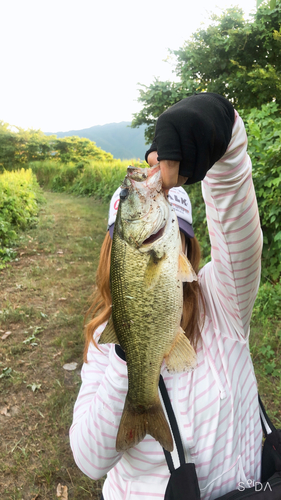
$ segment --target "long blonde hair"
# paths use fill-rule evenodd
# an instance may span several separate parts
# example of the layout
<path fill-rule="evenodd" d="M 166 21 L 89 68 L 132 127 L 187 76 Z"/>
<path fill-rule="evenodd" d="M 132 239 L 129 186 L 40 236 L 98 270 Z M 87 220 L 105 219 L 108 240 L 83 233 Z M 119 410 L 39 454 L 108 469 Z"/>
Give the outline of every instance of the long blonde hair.
<path fill-rule="evenodd" d="M 97 288 L 94 295 L 92 304 L 86 314 L 86 319 L 90 314 L 92 319 L 85 325 L 85 337 L 84 360 L 87 363 L 87 353 L 90 342 L 95 342 L 93 336 L 94 332 L 100 325 L 108 320 L 111 314 L 111 309 L 112 301 L 110 289 L 110 265 L 112 241 L 108 231 L 107 232 L 101 248 L 99 263 L 96 275 L 96 284 Z M 204 321 L 200 316 L 201 313 L 200 302 L 202 303 L 204 315 L 205 316 L 204 302 L 201 290 L 197 280 L 190 283 L 184 283 L 183 288 L 183 310 L 181 326 L 194 348 L 196 347 Z M 199 269 L 201 254 L 198 240 L 195 237 L 187 240 L 187 256 L 196 274 L 198 273 Z M 183 233 L 181 233 L 183 239 Z"/>

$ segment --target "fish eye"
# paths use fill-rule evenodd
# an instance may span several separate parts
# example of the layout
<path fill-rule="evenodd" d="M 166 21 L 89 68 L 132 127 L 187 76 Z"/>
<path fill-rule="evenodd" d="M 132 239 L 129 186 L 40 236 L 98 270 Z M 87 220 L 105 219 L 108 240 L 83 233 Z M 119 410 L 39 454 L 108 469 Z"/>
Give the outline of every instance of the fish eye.
<path fill-rule="evenodd" d="M 127 188 L 123 189 L 121 189 L 120 194 L 120 198 L 121 200 L 125 200 L 127 197 L 129 193 L 129 189 Z"/>

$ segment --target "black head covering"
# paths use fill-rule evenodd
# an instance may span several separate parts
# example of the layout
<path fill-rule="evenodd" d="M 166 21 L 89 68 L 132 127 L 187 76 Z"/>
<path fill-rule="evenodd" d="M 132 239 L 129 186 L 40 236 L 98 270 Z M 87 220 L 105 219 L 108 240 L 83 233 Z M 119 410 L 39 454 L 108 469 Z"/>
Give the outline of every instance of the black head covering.
<path fill-rule="evenodd" d="M 234 109 L 231 103 L 223 97 L 214 93 L 203 93 L 190 96 L 180 101 L 166 110 L 157 120 L 155 136 L 151 147 L 146 153 L 145 160 L 150 152 L 157 151 L 158 155 L 158 161 L 165 160 L 180 161 L 179 175 L 188 177 L 186 184 L 191 184 L 203 180 L 207 172 L 224 154 L 231 139 L 234 120 Z"/>

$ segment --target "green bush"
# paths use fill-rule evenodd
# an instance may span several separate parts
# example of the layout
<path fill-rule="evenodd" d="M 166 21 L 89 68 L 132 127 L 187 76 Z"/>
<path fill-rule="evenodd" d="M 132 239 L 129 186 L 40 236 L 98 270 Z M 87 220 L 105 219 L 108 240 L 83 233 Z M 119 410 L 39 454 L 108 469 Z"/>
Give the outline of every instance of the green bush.
<path fill-rule="evenodd" d="M 80 176 L 76 178 L 71 189 L 72 192 L 78 195 L 83 195 L 94 196 L 108 202 L 115 190 L 121 185 L 126 173 L 128 162 L 119 160 L 114 160 L 113 164 L 106 162 L 92 162 L 84 167 L 83 171 L 81 171 Z"/>
<path fill-rule="evenodd" d="M 201 264 L 202 266 L 209 262 L 211 258 L 210 253 L 210 241 L 208 232 L 207 228 L 207 224 L 205 204 L 203 200 L 201 188 L 201 183 L 197 183 L 188 186 L 184 186 L 190 198 L 192 206 L 192 214 L 193 224 L 195 235 L 198 240 L 200 244 L 201 252 Z"/>
<path fill-rule="evenodd" d="M 275 282 L 280 278 L 281 270 L 281 263 L 280 259 L 281 247 L 281 196 L 280 192 L 281 184 L 281 114 L 276 103 L 272 102 L 261 107 L 261 109 L 252 109 L 249 114 L 242 113 L 247 131 L 248 135 L 248 151 L 252 161 L 253 167 L 253 177 L 256 193 L 264 239 L 262 261 L 262 276 L 263 280 L 267 278 Z"/>
<path fill-rule="evenodd" d="M 273 285 L 267 282 L 260 286 L 260 287 L 254 307 L 252 317 L 251 326 L 250 347 L 251 353 L 255 363 L 255 369 L 259 374 L 259 380 L 268 383 L 267 376 L 275 377 L 281 381 L 281 365 L 280 361 L 281 345 L 281 281 Z"/>
<path fill-rule="evenodd" d="M 260 324 L 264 324 L 265 321 L 275 322 L 281 320 L 281 282 L 276 283 L 273 287 L 269 282 L 266 282 L 260 286 L 257 297 L 255 303 L 252 316 L 252 321 L 257 322 Z"/>
<path fill-rule="evenodd" d="M 47 160 L 43 162 L 33 162 L 29 164 L 32 170 L 36 175 L 38 181 L 41 186 L 47 189 L 49 189 L 55 192 L 61 192 L 68 191 L 72 187 L 73 183 L 84 167 L 88 162 L 70 163 L 65 163 L 59 162 L 52 160 Z"/>
<path fill-rule="evenodd" d="M 53 160 L 47 160 L 43 161 L 30 162 L 29 166 L 35 175 L 40 186 L 44 186 L 47 189 L 51 189 L 52 180 L 60 169 L 60 164 Z"/>
<path fill-rule="evenodd" d="M 3 262 L 10 260 L 13 255 L 13 251 L 11 247 L 17 239 L 19 230 L 23 230 L 35 223 L 37 219 L 38 207 L 38 203 L 43 201 L 40 193 L 38 184 L 35 176 L 30 169 L 26 170 L 22 169 L 18 171 L 6 172 L 0 175 L 0 260 Z"/>

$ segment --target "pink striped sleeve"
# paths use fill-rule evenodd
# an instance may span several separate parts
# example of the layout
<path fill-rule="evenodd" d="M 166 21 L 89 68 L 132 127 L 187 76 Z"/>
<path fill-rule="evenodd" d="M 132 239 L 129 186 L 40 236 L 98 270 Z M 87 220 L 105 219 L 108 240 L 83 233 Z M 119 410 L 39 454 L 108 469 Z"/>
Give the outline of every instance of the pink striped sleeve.
<path fill-rule="evenodd" d="M 221 332 L 228 330 L 226 334 L 244 340 L 248 334 L 252 309 L 259 285 L 262 244 L 262 236 L 256 199 L 251 172 L 251 161 L 247 153 L 247 137 L 243 122 L 236 111 L 232 137 L 228 148 L 223 158 L 211 168 L 202 183 L 202 191 L 206 206 L 207 220 L 211 244 L 211 264 L 205 267 L 202 273 L 201 282 L 204 291 L 208 296 L 208 302 L 212 309 L 211 314 L 220 324 Z M 223 323 L 222 317 L 225 316 L 225 322 L 230 321 L 232 326 L 229 330 Z"/>
<path fill-rule="evenodd" d="M 74 409 L 73 422 L 70 431 L 70 442 L 74 458 L 77 465 L 84 473 L 93 479 L 98 479 L 104 476 L 120 459 L 122 454 L 116 452 L 115 446 L 117 433 L 127 391 L 127 364 L 116 355 L 114 345 L 101 345 L 99 350 L 91 343 L 88 353 L 88 363 L 84 364 L 81 373 L 82 383 Z"/>

